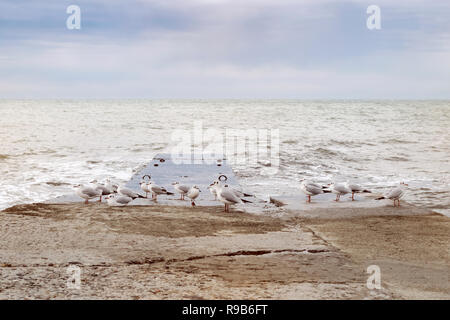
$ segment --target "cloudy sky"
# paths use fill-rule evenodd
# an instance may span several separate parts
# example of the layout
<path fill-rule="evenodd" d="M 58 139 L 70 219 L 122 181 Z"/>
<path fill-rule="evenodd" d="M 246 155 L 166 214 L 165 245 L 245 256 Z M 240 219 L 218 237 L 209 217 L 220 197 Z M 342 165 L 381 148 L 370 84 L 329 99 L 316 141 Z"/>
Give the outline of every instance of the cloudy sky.
<path fill-rule="evenodd" d="M 450 0 L 423 1 L 413 0 L 334 1 L 330 0 L 115 0 L 44 0 L 40 1 L 0 0 L 0 98 L 267 98 L 332 99 L 336 98 L 437 99 L 450 99 Z M 81 30 L 66 29 L 67 6 L 77 4 L 81 9 Z M 377 4 L 381 10 L 381 30 L 367 30 L 367 6 Z"/>

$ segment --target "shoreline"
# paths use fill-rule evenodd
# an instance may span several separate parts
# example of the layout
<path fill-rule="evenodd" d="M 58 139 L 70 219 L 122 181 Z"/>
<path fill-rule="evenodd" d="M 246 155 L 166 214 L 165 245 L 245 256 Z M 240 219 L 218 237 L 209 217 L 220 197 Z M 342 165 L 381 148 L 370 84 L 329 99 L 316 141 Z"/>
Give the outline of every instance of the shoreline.
<path fill-rule="evenodd" d="M 265 216 L 239 212 L 223 213 L 220 207 L 190 207 L 154 205 L 110 208 L 104 204 L 94 203 L 87 205 L 73 203 L 69 204 L 40 204 L 20 205 L 0 211 L 0 222 L 2 233 L 0 240 L 0 299 L 450 299 L 450 286 L 447 275 L 450 264 L 450 219 L 437 213 L 407 205 L 395 211 L 389 207 L 359 208 L 316 208 L 308 212 L 288 211 L 276 216 Z M 382 290 L 367 290 L 367 265 L 378 264 L 381 270 Z M 81 290 L 68 289 L 66 269 L 70 264 L 81 267 Z"/>

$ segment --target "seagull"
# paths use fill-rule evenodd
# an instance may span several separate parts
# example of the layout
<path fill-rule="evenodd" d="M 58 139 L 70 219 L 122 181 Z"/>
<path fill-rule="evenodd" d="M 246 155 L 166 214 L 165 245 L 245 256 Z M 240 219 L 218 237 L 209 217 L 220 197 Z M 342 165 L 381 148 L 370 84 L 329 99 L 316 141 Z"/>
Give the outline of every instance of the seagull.
<path fill-rule="evenodd" d="M 192 186 L 189 190 L 187 194 L 187 195 L 191 200 L 191 204 L 194 208 L 195 204 L 195 199 L 200 195 L 198 194 L 202 191 L 196 186 Z"/>
<path fill-rule="evenodd" d="M 97 180 L 94 180 L 90 182 L 90 184 L 93 188 L 97 190 L 101 190 L 101 193 L 99 197 L 99 202 L 102 202 L 102 196 L 106 196 L 111 194 L 115 192 L 114 191 L 112 188 L 109 188 L 103 184 L 100 183 L 99 184 Z"/>
<path fill-rule="evenodd" d="M 122 185 L 118 187 L 118 192 L 120 195 L 132 198 L 133 200 L 137 198 L 144 198 L 143 196 L 132 190 Z"/>
<path fill-rule="evenodd" d="M 216 180 L 208 187 L 210 187 L 210 191 L 214 196 L 214 193 L 217 197 L 218 190 L 224 185 L 222 181 L 218 180 Z M 234 193 L 238 198 L 251 197 L 253 197 L 253 195 L 241 191 L 233 187 L 230 187 L 228 184 L 229 191 Z"/>
<path fill-rule="evenodd" d="M 110 179 L 106 179 L 105 187 L 109 189 L 110 190 L 112 190 L 112 193 L 117 193 L 118 191 L 118 186 L 117 184 L 113 184 Z"/>
<path fill-rule="evenodd" d="M 127 196 L 120 195 L 116 196 L 114 195 L 110 195 L 106 197 L 106 200 L 109 206 L 125 206 L 130 203 L 133 199 Z"/>
<path fill-rule="evenodd" d="M 214 195 L 214 200 L 217 200 L 217 190 L 216 185 L 215 183 L 211 183 L 208 187 L 209 190 L 212 195 Z"/>
<path fill-rule="evenodd" d="M 187 185 L 180 185 L 179 182 L 174 182 L 172 184 L 177 192 L 180 193 L 180 200 L 184 200 L 184 196 L 190 191 L 191 187 Z"/>
<path fill-rule="evenodd" d="M 402 198 L 405 193 L 403 186 L 407 186 L 409 185 L 401 181 L 400 186 L 399 186 L 391 190 L 386 196 L 381 196 L 383 197 L 376 198 L 376 200 L 387 199 L 393 200 L 394 202 L 394 207 L 396 207 L 396 200 L 398 203 L 398 207 L 400 207 L 400 198 Z"/>
<path fill-rule="evenodd" d="M 233 190 L 226 184 L 223 186 L 218 185 L 217 194 L 218 200 L 223 203 L 224 203 L 225 207 L 225 212 L 229 212 L 229 206 L 234 204 L 251 202 L 244 199 L 239 198 L 233 191 Z"/>
<path fill-rule="evenodd" d="M 350 188 L 343 184 L 337 184 L 333 183 L 329 186 L 331 187 L 331 191 L 336 194 L 336 200 L 334 201 L 338 202 L 340 200 L 340 196 L 349 193 L 353 192 L 352 191 Z"/>
<path fill-rule="evenodd" d="M 148 185 L 150 190 L 152 193 L 152 197 L 155 202 L 157 202 L 157 196 L 161 194 L 172 195 L 173 193 L 167 191 L 165 188 L 158 185 L 151 181 Z"/>
<path fill-rule="evenodd" d="M 352 201 L 355 201 L 354 196 L 355 193 L 360 193 L 362 192 L 367 193 L 371 193 L 371 191 L 363 189 L 361 186 L 356 184 L 347 182 L 345 185 L 351 190 L 352 196 Z"/>
<path fill-rule="evenodd" d="M 141 190 L 145 192 L 146 196 L 144 197 L 146 198 L 148 197 L 148 193 L 152 192 L 151 191 L 149 188 L 149 186 L 147 182 L 143 180 L 141 180 L 140 185 Z"/>
<path fill-rule="evenodd" d="M 79 184 L 75 186 L 75 190 L 77 195 L 82 198 L 85 199 L 85 204 L 88 204 L 88 200 L 91 199 L 98 197 L 101 197 L 102 192 L 100 189 L 96 189 L 90 186 L 80 185 Z"/>
<path fill-rule="evenodd" d="M 300 187 L 301 191 L 306 194 L 308 198 L 306 202 L 309 203 L 307 202 L 311 203 L 311 196 L 313 196 L 324 193 L 324 191 L 321 185 L 305 180 L 304 179 L 301 183 Z"/>

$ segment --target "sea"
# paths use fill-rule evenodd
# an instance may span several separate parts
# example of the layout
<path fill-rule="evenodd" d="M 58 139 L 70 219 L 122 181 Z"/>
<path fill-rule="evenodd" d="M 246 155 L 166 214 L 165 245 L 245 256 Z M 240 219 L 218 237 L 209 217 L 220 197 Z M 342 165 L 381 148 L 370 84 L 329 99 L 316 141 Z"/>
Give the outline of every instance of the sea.
<path fill-rule="evenodd" d="M 409 184 L 403 200 L 450 216 L 450 101 L 432 100 L 409 101 L 389 100 L 136 100 L 125 100 L 0 100 L 0 210 L 14 205 L 43 201 L 73 192 L 73 185 L 94 180 L 102 181 L 108 178 L 120 183 L 127 181 L 157 154 L 178 151 L 208 152 L 219 149 L 224 150 L 225 156 L 235 160 L 229 162 L 242 188 L 262 197 L 273 195 L 301 195 L 299 187 L 301 178 L 325 183 L 353 181 L 374 192 L 385 193 L 402 182 Z M 258 148 L 266 150 L 255 157 L 247 156 L 253 149 L 252 143 L 258 143 Z M 239 137 L 235 139 L 223 138 L 234 135 Z M 199 129 L 203 140 L 198 141 Z M 246 135 L 259 138 L 250 140 Z M 236 150 L 242 150 L 242 158 Z"/>

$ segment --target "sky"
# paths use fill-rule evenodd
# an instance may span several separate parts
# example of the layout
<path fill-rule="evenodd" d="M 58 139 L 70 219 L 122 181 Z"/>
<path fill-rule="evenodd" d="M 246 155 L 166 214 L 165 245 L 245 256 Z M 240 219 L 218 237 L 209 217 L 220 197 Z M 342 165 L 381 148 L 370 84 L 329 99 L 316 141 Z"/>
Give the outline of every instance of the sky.
<path fill-rule="evenodd" d="M 196 98 L 301 99 L 450 99 L 450 0 L 423 1 L 415 0 L 353 0 L 343 1 L 321 0 L 122 0 L 43 0 L 39 1 L 0 0 L 0 98 L 87 98 L 136 99 Z M 69 30 L 66 26 L 67 15 L 66 10 L 69 5 L 78 5 L 81 10 L 81 29 Z M 369 15 L 366 11 L 369 5 L 376 5 L 380 7 L 381 30 L 369 30 L 365 23 Z"/>

